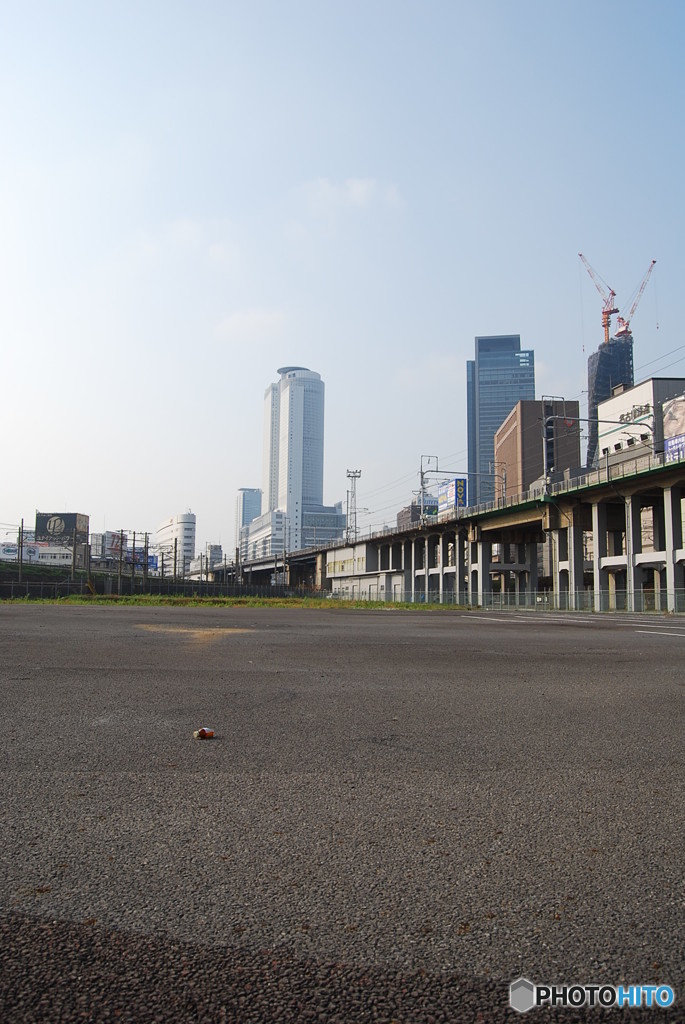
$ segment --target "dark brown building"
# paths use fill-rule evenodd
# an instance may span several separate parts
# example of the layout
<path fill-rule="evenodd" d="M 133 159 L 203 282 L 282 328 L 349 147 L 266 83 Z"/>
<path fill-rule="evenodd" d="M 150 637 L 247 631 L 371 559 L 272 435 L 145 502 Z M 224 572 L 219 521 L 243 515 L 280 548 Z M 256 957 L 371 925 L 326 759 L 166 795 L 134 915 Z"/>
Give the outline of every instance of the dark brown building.
<path fill-rule="evenodd" d="M 579 402 L 560 399 L 519 401 L 495 433 L 494 446 L 494 466 L 497 498 L 508 497 L 524 492 L 546 472 L 555 474 L 580 467 L 580 455 Z"/>

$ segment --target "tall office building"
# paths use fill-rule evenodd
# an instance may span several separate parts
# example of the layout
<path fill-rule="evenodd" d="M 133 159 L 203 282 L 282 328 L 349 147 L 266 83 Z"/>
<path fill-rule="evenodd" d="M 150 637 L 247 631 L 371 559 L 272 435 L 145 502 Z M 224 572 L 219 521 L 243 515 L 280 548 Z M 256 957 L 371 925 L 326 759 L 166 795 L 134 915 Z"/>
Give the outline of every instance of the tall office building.
<path fill-rule="evenodd" d="M 475 337 L 475 359 L 467 361 L 467 404 L 468 440 L 469 505 L 494 500 L 497 468 L 494 464 L 494 437 L 497 430 L 519 400 L 533 400 L 535 396 L 534 351 L 521 349 L 519 334 L 518 335 Z"/>
<path fill-rule="evenodd" d="M 237 493 L 235 511 L 235 548 L 240 548 L 241 529 L 247 526 L 255 519 L 261 515 L 262 507 L 262 491 L 258 488 L 240 488 Z"/>
<path fill-rule="evenodd" d="M 249 557 L 278 553 L 284 549 L 291 551 L 339 539 L 346 526 L 341 502 L 334 506 L 323 506 L 324 414 L 324 383 L 319 374 L 304 367 L 288 366 L 278 369 L 279 381 L 266 387 L 264 400 L 263 490 L 261 515 L 250 524 L 247 535 L 242 537 Z"/>
<path fill-rule="evenodd" d="M 303 505 L 321 505 L 323 501 L 324 384 L 319 374 L 303 367 L 291 366 L 278 369 L 280 381 L 265 390 L 265 455 L 263 472 L 264 490 L 267 501 L 265 512 L 278 508 L 285 512 L 290 522 L 290 530 L 294 536 L 299 536 Z"/>
<path fill-rule="evenodd" d="M 597 351 L 591 354 L 588 360 L 588 443 L 586 465 L 591 468 L 596 464 L 598 443 L 598 405 L 611 397 L 614 388 L 622 386 L 626 389 L 634 387 L 633 346 L 633 338 L 631 334 L 619 338 L 613 337 L 601 345 Z"/>
<path fill-rule="evenodd" d="M 278 506 L 278 479 L 279 457 L 280 417 L 280 385 L 276 383 L 268 386 L 265 392 L 264 401 L 263 457 L 262 484 L 262 513 L 272 511 Z"/>

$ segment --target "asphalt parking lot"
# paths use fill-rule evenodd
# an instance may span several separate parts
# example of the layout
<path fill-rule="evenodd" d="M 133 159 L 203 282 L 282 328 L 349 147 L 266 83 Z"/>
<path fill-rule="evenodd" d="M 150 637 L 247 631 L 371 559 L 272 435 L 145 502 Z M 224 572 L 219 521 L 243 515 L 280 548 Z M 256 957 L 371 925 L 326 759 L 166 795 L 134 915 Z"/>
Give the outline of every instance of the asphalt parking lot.
<path fill-rule="evenodd" d="M 0 604 L 0 679 L 2 763 L 0 889 L 0 1020 L 9 1022 L 56 1021 L 399 1022 L 521 1020 L 685 1020 L 683 726 L 685 619 L 663 616 L 602 616 L 520 613 L 34 606 Z M 671 984 L 675 1004 L 667 1010 L 535 1010 L 521 1017 L 508 1008 L 508 985 L 521 974 L 537 983 Z M 214 740 L 193 740 L 200 725 L 215 729 Z"/>

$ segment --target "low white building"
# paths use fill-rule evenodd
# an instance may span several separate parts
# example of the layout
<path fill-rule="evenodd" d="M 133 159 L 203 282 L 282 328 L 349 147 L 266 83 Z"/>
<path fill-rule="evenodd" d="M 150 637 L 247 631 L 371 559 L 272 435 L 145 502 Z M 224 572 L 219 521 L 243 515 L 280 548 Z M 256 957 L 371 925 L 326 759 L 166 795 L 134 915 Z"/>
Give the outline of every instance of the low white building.
<path fill-rule="evenodd" d="M 283 554 L 286 548 L 286 529 L 287 517 L 284 511 L 274 510 L 258 517 L 248 525 L 242 528 L 240 535 L 240 559 L 243 563 L 270 556 Z"/>
<path fill-rule="evenodd" d="M 196 515 L 190 511 L 170 517 L 162 522 L 158 527 L 155 535 L 154 546 L 160 568 L 164 564 L 164 576 L 181 576 L 185 574 L 195 555 L 196 525 Z"/>
<path fill-rule="evenodd" d="M 325 575 L 332 594 L 342 599 L 356 600 L 425 602 L 434 601 L 453 603 L 465 600 L 466 584 L 466 572 L 463 540 L 458 536 L 457 527 L 421 527 L 418 523 L 414 532 L 389 530 L 382 535 L 327 550 L 325 554 Z"/>
<path fill-rule="evenodd" d="M 664 405 L 669 413 L 674 411 L 672 400 L 683 396 L 685 392 L 685 378 L 651 378 L 631 388 L 619 391 L 598 405 L 598 463 L 600 467 L 607 462 L 611 465 L 641 456 L 659 455 L 664 452 L 664 441 L 674 436 L 674 431 L 680 429 L 670 423 L 676 419 L 671 415 L 667 416 L 666 430 L 664 430 Z"/>

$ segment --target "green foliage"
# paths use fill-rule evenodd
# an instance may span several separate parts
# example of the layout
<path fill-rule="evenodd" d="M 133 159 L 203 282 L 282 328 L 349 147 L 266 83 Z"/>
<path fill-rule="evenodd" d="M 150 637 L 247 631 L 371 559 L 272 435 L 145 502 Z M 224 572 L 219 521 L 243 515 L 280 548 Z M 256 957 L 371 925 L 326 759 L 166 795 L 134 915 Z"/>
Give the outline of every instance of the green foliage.
<path fill-rule="evenodd" d="M 206 596 L 136 595 L 94 595 L 84 594 L 58 598 L 31 599 L 23 597 L 14 600 L 27 603 L 112 606 L 119 605 L 146 607 L 163 606 L 206 607 L 293 608 L 315 608 L 332 610 L 419 611 L 446 611 L 463 610 L 463 606 L 423 603 L 389 602 L 303 597 L 224 597 Z"/>

